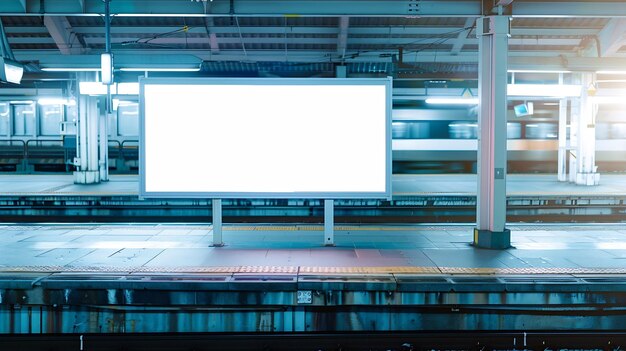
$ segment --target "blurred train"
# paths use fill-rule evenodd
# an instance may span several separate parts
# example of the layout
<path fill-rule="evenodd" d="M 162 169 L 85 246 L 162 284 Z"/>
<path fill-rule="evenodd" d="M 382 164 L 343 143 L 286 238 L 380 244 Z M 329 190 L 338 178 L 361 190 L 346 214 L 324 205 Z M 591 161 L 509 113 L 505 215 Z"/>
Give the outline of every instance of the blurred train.
<path fill-rule="evenodd" d="M 476 113 L 470 109 L 429 110 L 409 109 L 395 109 L 392 127 L 394 167 L 394 173 L 476 173 L 476 168 L 478 126 Z M 540 109 L 533 115 L 517 116 L 511 107 L 507 119 L 508 173 L 556 173 L 559 131 L 557 103 L 549 102 L 544 105 L 540 103 Z M 626 119 L 621 108 L 604 107 L 599 110 L 595 124 L 596 136 L 596 162 L 601 172 L 626 172 Z M 565 130 L 569 138 L 569 126 Z"/>
<path fill-rule="evenodd" d="M 393 170 L 395 174 L 410 173 L 472 173 L 476 171 L 476 154 L 478 127 L 475 114 L 467 108 L 394 108 L 392 129 L 393 145 Z M 68 172 L 73 170 L 72 161 L 76 153 L 76 140 L 70 127 L 77 118 L 76 106 L 31 100 L 0 101 L 0 172 L 34 173 L 39 172 Z M 513 173 L 555 173 L 558 143 L 558 109 L 546 107 L 532 116 L 518 117 L 510 110 L 507 126 L 508 148 L 508 172 Z M 138 144 L 139 126 L 138 103 L 134 101 L 118 101 L 109 121 L 109 163 L 112 173 L 136 173 L 138 169 Z M 599 111 L 596 126 L 597 163 L 601 172 L 626 172 L 626 119 L 620 109 Z M 171 160 L 174 166 L 177 160 Z"/>

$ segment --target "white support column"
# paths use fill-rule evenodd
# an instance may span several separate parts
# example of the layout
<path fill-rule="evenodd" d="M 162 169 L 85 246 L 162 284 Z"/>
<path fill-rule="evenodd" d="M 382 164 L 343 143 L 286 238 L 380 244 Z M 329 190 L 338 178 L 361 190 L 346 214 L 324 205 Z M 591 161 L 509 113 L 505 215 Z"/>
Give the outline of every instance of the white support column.
<path fill-rule="evenodd" d="M 570 129 L 569 158 L 569 168 L 568 181 L 574 183 L 576 179 L 577 175 L 577 164 L 579 137 L 579 130 L 578 126 L 580 118 L 581 110 L 581 98 L 573 98 L 569 101 L 571 102 L 570 111 Z M 575 84 L 579 84 L 580 80 L 576 78 L 574 80 Z"/>
<path fill-rule="evenodd" d="M 480 100 L 479 119 L 478 164 L 477 219 L 477 226 L 474 230 L 474 237 L 473 244 L 478 247 L 493 249 L 504 249 L 510 247 L 510 231 L 505 228 L 506 220 L 506 184 L 507 162 L 507 76 L 508 40 L 510 28 L 509 17 L 505 16 L 490 16 L 477 19 L 476 29 L 479 42 L 479 96 Z"/>
<path fill-rule="evenodd" d="M 334 200 L 330 200 L 326 199 L 324 202 L 324 246 L 334 246 Z"/>
<path fill-rule="evenodd" d="M 597 110 L 597 106 L 590 101 L 589 96 L 594 94 L 596 90 L 588 89 L 594 82 L 594 73 L 583 73 L 582 82 L 583 87 L 580 102 L 580 111 L 578 127 L 577 169 L 575 183 L 579 185 L 599 185 L 600 175 L 597 171 L 597 167 L 595 163 L 596 137 L 595 134 L 595 123 Z"/>
<path fill-rule="evenodd" d="M 108 167 L 109 169 L 108 160 L 108 127 L 109 113 L 102 113 L 99 117 L 99 165 L 100 181 L 109 181 L 108 172 Z"/>
<path fill-rule="evenodd" d="M 213 242 L 212 246 L 217 247 L 224 246 L 223 237 L 222 232 L 223 234 L 222 215 L 222 203 L 221 199 L 212 199 L 212 210 L 213 238 Z"/>
<path fill-rule="evenodd" d="M 78 153 L 75 163 L 78 169 L 74 172 L 74 183 L 79 184 L 95 184 L 100 182 L 99 168 L 98 161 L 99 156 L 98 147 L 98 130 L 99 120 L 98 98 L 89 96 L 82 95 L 78 97 L 79 111 L 78 121 L 79 125 L 77 138 L 79 146 L 77 149 Z"/>
<path fill-rule="evenodd" d="M 558 166 L 557 173 L 558 181 L 564 182 L 567 181 L 567 105 L 568 99 L 561 99 L 559 102 L 559 111 L 558 134 Z"/>

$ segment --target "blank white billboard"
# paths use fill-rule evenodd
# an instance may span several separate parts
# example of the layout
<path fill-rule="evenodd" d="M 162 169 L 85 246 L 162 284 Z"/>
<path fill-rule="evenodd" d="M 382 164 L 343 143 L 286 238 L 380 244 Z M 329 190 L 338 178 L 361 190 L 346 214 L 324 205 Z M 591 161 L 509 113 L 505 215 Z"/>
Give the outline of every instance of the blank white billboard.
<path fill-rule="evenodd" d="M 389 198 L 391 194 L 391 79 L 229 79 L 197 78 L 182 79 L 148 78 L 141 80 L 141 196 L 148 197 L 263 198 Z"/>

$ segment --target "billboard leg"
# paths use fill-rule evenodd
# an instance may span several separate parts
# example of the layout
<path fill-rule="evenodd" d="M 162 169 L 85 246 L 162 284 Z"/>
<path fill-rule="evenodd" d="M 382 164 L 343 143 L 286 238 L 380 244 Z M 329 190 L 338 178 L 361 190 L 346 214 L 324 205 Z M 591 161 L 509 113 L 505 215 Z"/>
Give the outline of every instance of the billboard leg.
<path fill-rule="evenodd" d="M 224 246 L 222 235 L 222 204 L 221 199 L 212 199 L 212 211 L 213 233 L 213 243 L 211 246 L 215 247 L 219 247 Z"/>
<path fill-rule="evenodd" d="M 334 241 L 334 200 L 324 200 L 324 246 L 335 246 Z"/>

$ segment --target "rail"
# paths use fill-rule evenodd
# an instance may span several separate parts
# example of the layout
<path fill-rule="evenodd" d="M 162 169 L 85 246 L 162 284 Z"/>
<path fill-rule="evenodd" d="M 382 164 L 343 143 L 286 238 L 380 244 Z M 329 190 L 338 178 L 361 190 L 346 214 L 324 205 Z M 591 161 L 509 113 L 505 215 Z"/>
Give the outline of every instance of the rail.
<path fill-rule="evenodd" d="M 45 143 L 54 143 L 54 144 L 58 143 L 59 149 L 59 150 L 63 150 L 63 140 L 61 139 L 32 139 L 25 142 L 25 158 L 28 159 L 32 156 L 31 153 L 31 147 L 53 146 L 58 146 L 56 145 L 42 145 Z"/>
<path fill-rule="evenodd" d="M 121 151 L 121 142 L 117 140 L 108 140 L 108 149 L 109 158 L 116 158 L 120 155 Z M 115 153 L 110 152 L 112 151 L 113 149 Z"/>
<path fill-rule="evenodd" d="M 21 144 L 21 151 L 22 159 L 26 159 L 27 157 L 27 148 L 26 144 L 27 143 L 22 140 L 18 139 L 0 139 L 0 145 L 2 146 L 6 146 L 3 144 L 7 143 L 9 145 L 5 145 L 12 148 L 14 143 L 19 144 Z M 18 146 L 20 145 L 15 145 Z"/>
<path fill-rule="evenodd" d="M 133 143 L 138 144 L 139 142 L 139 140 L 125 140 L 121 142 L 120 155 L 122 159 L 127 160 L 126 155 L 124 151 L 127 147 L 127 143 Z M 127 148 L 133 148 L 137 149 L 138 147 L 138 145 L 131 145 Z"/>

